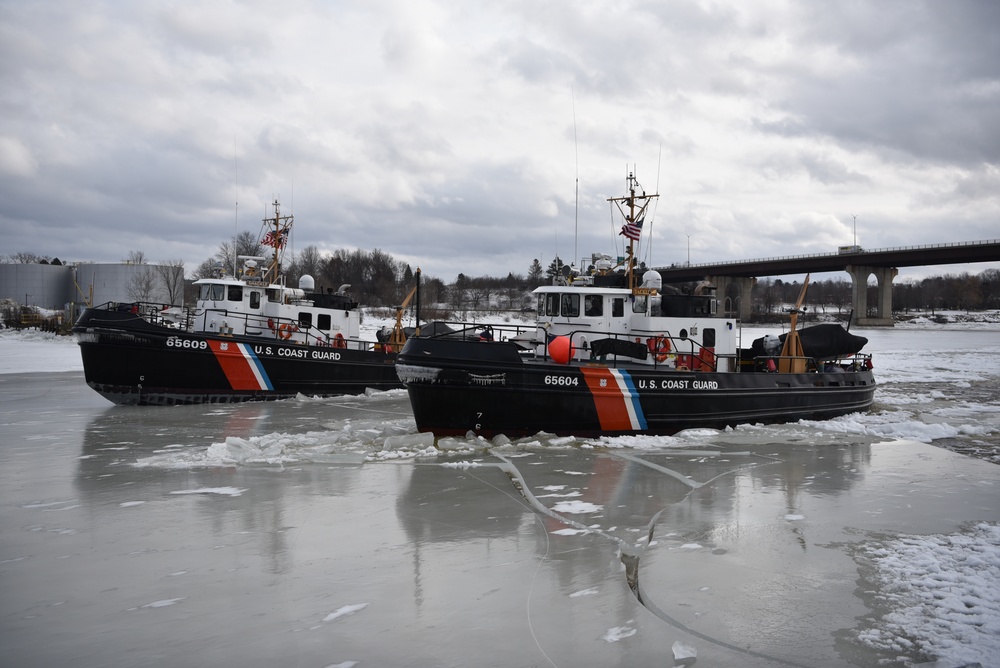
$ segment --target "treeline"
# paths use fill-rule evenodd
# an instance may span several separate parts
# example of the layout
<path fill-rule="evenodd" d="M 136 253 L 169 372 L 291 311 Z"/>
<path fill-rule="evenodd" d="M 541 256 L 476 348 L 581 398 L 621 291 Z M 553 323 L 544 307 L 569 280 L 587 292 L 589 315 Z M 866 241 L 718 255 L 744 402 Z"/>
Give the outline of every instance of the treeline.
<path fill-rule="evenodd" d="M 415 285 L 415 268 L 379 249 L 369 251 L 339 249 L 325 256 L 314 246 L 309 246 L 297 253 L 286 255 L 283 268 L 288 286 L 297 286 L 302 275 L 312 275 L 319 290 L 339 290 L 341 286 L 350 285 L 349 293 L 361 304 L 374 307 L 392 307 L 402 304 Z M 526 274 L 509 273 L 505 276 L 487 276 L 471 277 L 460 273 L 453 284 L 445 284 L 440 278 L 421 273 L 421 299 L 424 304 L 459 311 L 520 311 L 532 306 L 530 292 L 539 285 L 549 282 L 563 264 L 557 256 L 546 271 L 536 258 L 529 267 Z M 232 274 L 238 255 L 268 257 L 274 250 L 262 244 L 252 233 L 245 231 L 222 243 L 215 255 L 202 263 L 192 274 L 193 280 L 214 275 L 222 267 Z M 194 301 L 196 292 L 191 288 L 187 301 Z"/>
<path fill-rule="evenodd" d="M 400 305 L 415 285 L 414 268 L 379 249 L 369 251 L 339 249 L 329 255 L 321 254 L 315 246 L 309 246 L 298 253 L 289 253 L 284 266 L 288 285 L 296 286 L 303 273 L 315 278 L 317 288 L 336 290 L 345 284 L 351 286 L 349 292 L 360 303 L 367 306 L 390 307 Z M 534 307 L 530 292 L 539 285 L 551 284 L 553 278 L 564 271 L 564 262 L 557 256 L 545 267 L 535 258 L 524 274 L 509 272 L 504 276 L 470 276 L 460 273 L 454 283 L 446 284 L 438 278 L 423 273 L 421 279 L 421 297 L 424 304 L 459 311 L 521 311 Z M 991 268 L 978 273 L 947 274 L 919 280 L 901 279 L 893 283 L 893 308 L 895 312 L 949 310 L 1000 309 L 1000 270 Z M 214 275 L 221 267 L 233 273 L 238 255 L 268 257 L 274 250 L 262 244 L 252 232 L 245 231 L 220 244 L 218 251 L 192 272 L 185 288 L 185 302 L 194 303 L 196 293 L 190 281 Z M 801 282 L 768 277 L 759 281 L 753 290 L 755 315 L 779 314 L 784 306 L 795 302 L 801 289 Z M 806 302 L 814 311 L 827 312 L 833 308 L 840 314 L 848 314 L 852 304 L 852 283 L 846 279 L 811 280 Z M 0 256 L 0 262 L 62 264 L 58 259 L 23 252 Z M 141 251 L 130 251 L 123 263 L 145 264 L 149 261 Z M 868 304 L 875 305 L 877 287 L 869 286 Z M 160 263 L 171 269 L 183 266 L 178 259 Z"/>
<path fill-rule="evenodd" d="M 893 309 L 898 312 L 906 312 L 912 310 L 976 310 L 1000 308 L 1000 269 L 991 268 L 977 274 L 963 273 L 956 275 L 948 274 L 911 282 L 903 281 L 893 285 Z"/>
<path fill-rule="evenodd" d="M 930 277 L 920 280 L 904 279 L 893 282 L 892 304 L 894 312 L 950 310 L 979 310 L 1000 308 L 1000 270 L 991 268 L 977 274 L 964 273 Z M 853 286 L 850 280 L 841 279 L 811 280 L 807 295 L 807 302 L 821 312 L 834 307 L 838 313 L 848 313 L 851 307 Z M 797 281 L 786 282 L 779 278 L 760 280 L 754 290 L 754 313 L 768 314 L 780 311 L 783 305 L 795 303 L 801 290 L 801 283 Z M 868 302 L 871 307 L 876 303 L 878 286 L 868 285 Z"/>
<path fill-rule="evenodd" d="M 414 284 L 414 271 L 408 264 L 397 261 L 389 254 L 377 249 L 371 251 L 339 249 L 329 256 L 323 256 L 315 246 L 308 246 L 298 253 L 287 253 L 282 269 L 288 286 L 296 287 L 302 275 L 313 276 L 318 291 L 337 290 L 342 286 L 349 285 L 351 295 L 362 304 L 374 306 L 391 306 L 401 302 Z M 216 275 L 220 268 L 231 274 L 236 271 L 239 256 L 270 257 L 275 249 L 264 245 L 252 232 L 244 231 L 221 244 L 215 255 L 202 263 L 192 274 L 192 280 Z M 189 294 L 187 301 L 194 301 L 194 289 Z M 425 280 L 436 288 L 436 279 Z"/>

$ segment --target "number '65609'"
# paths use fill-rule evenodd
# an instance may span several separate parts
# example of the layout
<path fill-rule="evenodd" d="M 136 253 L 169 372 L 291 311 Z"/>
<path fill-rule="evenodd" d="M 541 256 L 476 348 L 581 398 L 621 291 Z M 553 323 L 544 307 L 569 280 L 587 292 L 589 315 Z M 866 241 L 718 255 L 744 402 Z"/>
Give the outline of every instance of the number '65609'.
<path fill-rule="evenodd" d="M 171 337 L 166 340 L 166 347 L 172 347 L 194 349 L 207 349 L 208 347 L 207 343 L 203 340 L 182 339 L 175 337 Z"/>

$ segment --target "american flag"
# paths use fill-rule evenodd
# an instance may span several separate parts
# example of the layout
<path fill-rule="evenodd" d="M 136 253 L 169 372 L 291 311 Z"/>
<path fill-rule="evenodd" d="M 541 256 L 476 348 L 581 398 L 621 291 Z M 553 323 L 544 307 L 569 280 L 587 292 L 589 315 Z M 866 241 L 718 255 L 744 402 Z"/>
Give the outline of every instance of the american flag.
<path fill-rule="evenodd" d="M 627 222 L 621 229 L 620 234 L 625 236 L 630 239 L 636 241 L 640 240 L 642 231 L 642 227 L 644 220 L 644 216 L 633 223 Z"/>
<path fill-rule="evenodd" d="M 279 248 L 283 247 L 286 239 L 286 234 L 284 231 L 280 232 L 276 235 L 274 231 L 268 231 L 261 243 L 264 245 L 271 246 L 275 248 Z"/>

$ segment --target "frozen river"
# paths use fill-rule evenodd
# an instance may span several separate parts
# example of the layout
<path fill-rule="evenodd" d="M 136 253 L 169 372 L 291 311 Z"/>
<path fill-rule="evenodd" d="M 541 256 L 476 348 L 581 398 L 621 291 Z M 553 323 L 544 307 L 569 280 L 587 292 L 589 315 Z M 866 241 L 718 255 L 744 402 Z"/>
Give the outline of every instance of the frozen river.
<path fill-rule="evenodd" d="M 141 666 L 877 666 L 994 664 L 1000 648 L 1000 331 L 994 329 L 867 330 L 880 384 L 872 412 L 825 422 L 594 441 L 540 436 L 511 443 L 449 438 L 438 443 L 415 432 L 403 391 L 335 399 L 198 407 L 114 407 L 84 385 L 74 346 L 62 341 L 0 340 L 0 579 L 0 641 L 7 666 Z"/>

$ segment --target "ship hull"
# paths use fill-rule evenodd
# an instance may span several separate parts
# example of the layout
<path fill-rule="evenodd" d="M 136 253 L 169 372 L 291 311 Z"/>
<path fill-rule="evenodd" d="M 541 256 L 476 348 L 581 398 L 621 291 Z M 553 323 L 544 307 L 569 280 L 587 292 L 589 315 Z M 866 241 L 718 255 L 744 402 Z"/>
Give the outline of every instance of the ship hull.
<path fill-rule="evenodd" d="M 418 430 L 439 436 L 475 434 L 490 438 L 499 434 L 514 437 L 546 432 L 561 435 L 592 436 L 640 434 L 672 434 L 688 428 L 723 428 L 744 423 L 777 423 L 808 419 L 822 420 L 868 409 L 874 400 L 875 382 L 870 369 L 839 369 L 836 373 L 688 372 L 637 364 L 612 366 L 595 363 L 558 364 L 551 361 L 522 360 L 512 344 L 410 339 L 397 360 L 397 372 L 406 385 Z"/>
<path fill-rule="evenodd" d="M 395 354 L 291 343 L 251 336 L 227 336 L 193 333 L 156 325 L 126 312 L 87 310 L 73 329 L 79 341 L 86 382 L 93 389 L 114 403 L 125 405 L 165 405 L 278 400 L 298 395 L 325 396 L 360 394 L 369 389 L 385 390 L 403 387 L 393 368 Z"/>

